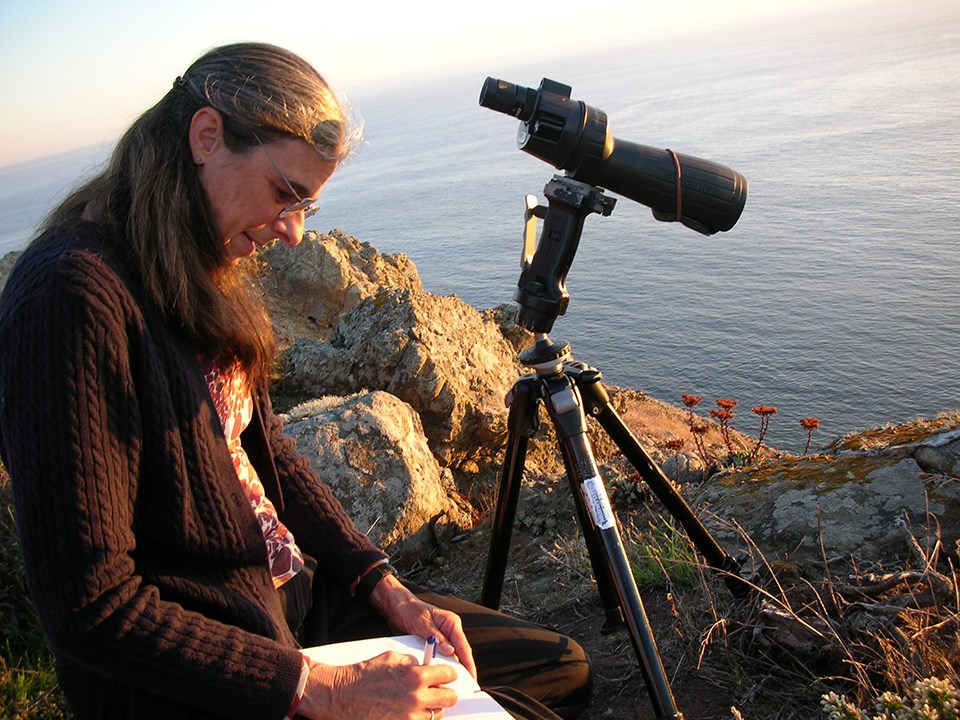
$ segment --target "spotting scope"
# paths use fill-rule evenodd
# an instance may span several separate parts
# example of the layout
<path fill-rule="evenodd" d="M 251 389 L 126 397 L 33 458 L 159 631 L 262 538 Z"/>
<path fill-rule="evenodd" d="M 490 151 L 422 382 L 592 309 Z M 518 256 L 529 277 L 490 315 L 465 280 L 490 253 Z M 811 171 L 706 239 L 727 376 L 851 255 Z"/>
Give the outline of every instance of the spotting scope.
<path fill-rule="evenodd" d="M 611 135 L 605 112 L 570 98 L 571 87 L 544 77 L 537 91 L 488 76 L 479 97 L 481 106 L 518 118 L 522 124 L 517 135 L 520 149 L 566 172 L 568 177 L 591 186 L 598 186 L 649 207 L 657 220 L 682 224 L 706 235 L 731 229 L 737 222 L 744 207 L 748 187 L 746 179 L 734 170 L 706 160 L 621 140 Z"/>

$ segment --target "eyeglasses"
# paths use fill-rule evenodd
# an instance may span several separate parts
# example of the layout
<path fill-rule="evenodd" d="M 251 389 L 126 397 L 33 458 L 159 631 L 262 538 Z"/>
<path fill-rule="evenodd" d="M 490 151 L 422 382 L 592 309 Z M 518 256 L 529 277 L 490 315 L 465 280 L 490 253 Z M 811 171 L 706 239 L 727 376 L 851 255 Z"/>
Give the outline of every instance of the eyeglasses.
<path fill-rule="evenodd" d="M 274 160 L 256 133 L 252 133 L 254 137 L 267 157 L 290 191 L 297 200 L 283 207 L 278 214 L 278 219 L 286 218 L 298 213 L 303 212 L 305 219 L 311 217 L 319 212 L 319 208 L 315 203 L 317 198 L 302 198 L 292 185 L 283 172 Z"/>

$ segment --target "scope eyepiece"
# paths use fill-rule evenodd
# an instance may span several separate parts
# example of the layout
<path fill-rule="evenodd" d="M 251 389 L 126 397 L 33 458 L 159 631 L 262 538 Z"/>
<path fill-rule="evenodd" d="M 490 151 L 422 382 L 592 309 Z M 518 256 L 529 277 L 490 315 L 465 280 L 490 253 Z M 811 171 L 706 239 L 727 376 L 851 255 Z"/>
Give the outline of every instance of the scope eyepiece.
<path fill-rule="evenodd" d="M 525 122 L 532 116 L 537 100 L 537 91 L 500 80 L 488 77 L 481 90 L 480 101 L 481 106 L 506 114 L 512 115 Z"/>
<path fill-rule="evenodd" d="M 731 229 L 739 219 L 745 203 L 748 185 L 744 177 L 730 168 L 705 160 L 617 139 L 609 131 L 606 113 L 570 98 L 571 87 L 545 78 L 537 91 L 488 76 L 481 91 L 479 105 L 518 118 L 523 124 L 517 138 L 521 149 L 566 172 L 570 178 L 592 185 L 599 186 L 650 207 L 656 220 L 677 222 L 706 235 Z"/>

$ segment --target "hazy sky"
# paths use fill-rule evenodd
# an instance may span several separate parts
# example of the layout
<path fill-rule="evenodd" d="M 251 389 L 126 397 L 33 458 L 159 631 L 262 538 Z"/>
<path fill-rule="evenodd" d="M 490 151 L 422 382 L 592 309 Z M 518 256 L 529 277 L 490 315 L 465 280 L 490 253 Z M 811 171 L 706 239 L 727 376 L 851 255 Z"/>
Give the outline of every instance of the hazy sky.
<path fill-rule="evenodd" d="M 466 66 L 579 51 L 674 33 L 678 34 L 762 20 L 771 16 L 870 0 L 635 0 L 609 2 L 557 0 L 537 3 L 497 0 L 479 0 L 475 2 L 305 2 L 280 5 L 246 0 L 89 0 L 0 0 L 0 26 L 5 31 L 0 53 L 0 166 L 114 140 L 138 114 L 156 102 L 197 55 L 209 48 L 229 41 L 254 40 L 276 43 L 300 53 L 338 87 L 347 91 L 386 78 L 420 76 Z"/>

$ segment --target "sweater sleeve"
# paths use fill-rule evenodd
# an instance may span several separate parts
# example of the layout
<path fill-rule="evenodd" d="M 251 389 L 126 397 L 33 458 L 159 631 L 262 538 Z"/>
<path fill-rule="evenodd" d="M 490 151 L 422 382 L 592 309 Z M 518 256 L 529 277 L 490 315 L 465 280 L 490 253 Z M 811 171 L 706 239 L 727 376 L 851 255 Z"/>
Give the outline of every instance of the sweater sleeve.
<path fill-rule="evenodd" d="M 284 522 L 293 533 L 299 547 L 314 557 L 326 575 L 346 587 L 350 587 L 361 573 L 374 564 L 387 558 L 356 526 L 330 488 L 312 469 L 308 460 L 297 450 L 295 442 L 284 434 L 282 420 L 272 412 L 268 395 L 264 391 L 260 404 L 269 444 L 283 498 Z"/>
<path fill-rule="evenodd" d="M 130 366 L 130 348 L 143 340 L 142 314 L 98 255 L 89 253 L 23 269 L 10 279 L 0 307 L 0 450 L 13 483 L 17 525 L 32 595 L 54 653 L 101 676 L 219 716 L 256 719 L 282 718 L 291 704 L 301 672 L 301 657 L 296 648 L 188 610 L 137 575 L 137 483 L 145 425 L 153 419 L 142 417 Z"/>

